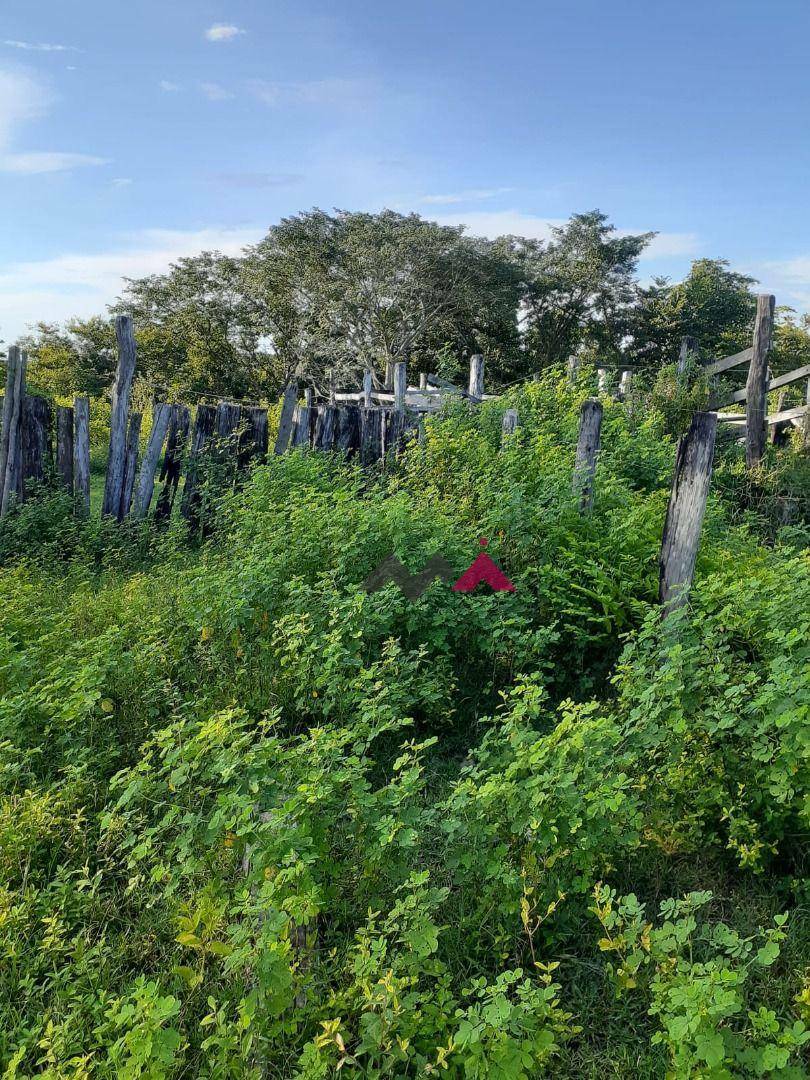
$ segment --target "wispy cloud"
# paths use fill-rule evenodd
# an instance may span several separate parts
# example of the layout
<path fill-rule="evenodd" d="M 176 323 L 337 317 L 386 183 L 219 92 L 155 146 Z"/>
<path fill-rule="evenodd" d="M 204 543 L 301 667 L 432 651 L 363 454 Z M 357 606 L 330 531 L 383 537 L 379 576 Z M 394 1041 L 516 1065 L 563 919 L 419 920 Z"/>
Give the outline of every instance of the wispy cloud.
<path fill-rule="evenodd" d="M 205 38 L 211 42 L 221 42 L 233 40 L 237 36 L 244 35 L 246 31 L 232 24 L 214 24 L 205 30 Z"/>
<path fill-rule="evenodd" d="M 433 204 L 437 205 L 463 203 L 486 200 L 511 192 L 515 189 L 509 187 L 471 189 L 455 193 L 426 195 L 419 200 L 422 204 Z"/>
<path fill-rule="evenodd" d="M 767 261 L 750 271 L 761 284 L 761 291 L 772 291 L 776 297 L 777 304 L 785 304 L 804 312 L 810 312 L 810 254 L 795 256 L 780 260 Z"/>
<path fill-rule="evenodd" d="M 254 80 L 249 83 L 249 88 L 259 101 L 272 108 L 281 108 L 289 106 L 327 106 L 335 108 L 351 108 L 363 107 L 368 103 L 370 91 L 369 83 L 363 79 L 337 78 L 296 82 L 277 82 L 261 80 Z"/>
<path fill-rule="evenodd" d="M 222 101 L 229 100 L 234 98 L 234 94 L 226 88 L 215 82 L 204 82 L 200 84 L 200 92 L 211 101 Z"/>
<path fill-rule="evenodd" d="M 169 93 L 177 92 L 181 89 L 180 85 L 172 81 L 163 79 L 159 83 L 159 88 L 163 91 Z"/>
<path fill-rule="evenodd" d="M 95 253 L 77 252 L 43 260 L 6 264 L 0 273 L 0 337 L 14 341 L 29 326 L 40 320 L 58 322 L 73 316 L 86 317 L 103 311 L 123 290 L 123 279 L 165 272 L 178 258 L 194 255 L 203 250 L 216 250 L 228 255 L 238 255 L 245 247 L 258 241 L 265 231 L 261 226 L 235 228 L 213 227 L 186 231 L 178 230 L 150 229 L 124 237 L 111 249 Z"/>
<path fill-rule="evenodd" d="M 29 121 L 39 118 L 48 112 L 54 101 L 53 95 L 41 79 L 28 71 L 15 69 L 0 69 L 0 172 L 26 175 L 56 172 L 81 167 L 105 164 L 107 159 L 84 153 L 57 151 L 31 151 L 19 150 L 14 147 L 18 130 Z"/>
<path fill-rule="evenodd" d="M 42 52 L 79 52 L 80 50 L 75 46 L 60 44 L 29 42 L 18 40 L 4 40 L 3 45 L 20 50 Z"/>

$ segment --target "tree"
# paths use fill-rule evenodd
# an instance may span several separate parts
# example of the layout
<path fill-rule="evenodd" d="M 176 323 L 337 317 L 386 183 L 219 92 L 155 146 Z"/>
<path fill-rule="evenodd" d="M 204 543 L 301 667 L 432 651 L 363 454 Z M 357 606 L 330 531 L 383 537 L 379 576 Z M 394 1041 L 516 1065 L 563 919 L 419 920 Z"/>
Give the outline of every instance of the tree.
<path fill-rule="evenodd" d="M 245 276 L 262 316 L 264 329 L 287 370 L 294 368 L 323 381 L 327 369 L 342 379 L 357 377 L 365 366 L 374 369 L 381 378 L 388 365 L 408 359 L 414 371 L 431 370 L 437 354 L 448 347 L 460 354 L 486 350 L 504 367 L 517 351 L 516 309 L 519 297 L 519 276 L 493 244 L 464 237 L 462 227 L 444 227 L 413 214 L 405 216 L 388 210 L 378 214 L 337 211 L 333 216 L 318 209 L 283 219 L 246 257 Z"/>
<path fill-rule="evenodd" d="M 29 354 L 28 383 L 39 391 L 57 396 L 71 396 L 75 394 L 87 394 L 95 396 L 107 390 L 111 384 L 117 359 L 114 329 L 109 319 L 98 315 L 86 320 L 70 319 L 63 329 L 54 324 L 38 323 L 34 332 L 21 340 L 20 344 Z"/>
<path fill-rule="evenodd" d="M 750 344 L 756 301 L 751 289 L 755 282 L 754 278 L 729 270 L 726 260 L 701 259 L 693 262 L 689 275 L 680 283 L 672 285 L 665 279 L 659 277 L 647 289 L 641 289 L 632 329 L 633 338 L 632 353 L 639 366 L 650 368 L 677 361 L 682 336 L 689 335 L 696 339 L 700 353 L 707 358 L 729 355 L 744 349 Z"/>
<path fill-rule="evenodd" d="M 655 233 L 621 236 L 600 211 L 595 211 L 574 215 L 565 225 L 554 229 L 551 241 L 545 242 L 516 237 L 504 238 L 500 243 L 521 268 L 523 287 L 521 319 L 524 349 L 533 359 L 536 367 L 562 362 L 581 348 L 597 354 L 602 362 L 618 361 L 622 355 L 623 342 L 632 325 L 633 305 L 637 296 L 635 276 L 639 256 Z"/>

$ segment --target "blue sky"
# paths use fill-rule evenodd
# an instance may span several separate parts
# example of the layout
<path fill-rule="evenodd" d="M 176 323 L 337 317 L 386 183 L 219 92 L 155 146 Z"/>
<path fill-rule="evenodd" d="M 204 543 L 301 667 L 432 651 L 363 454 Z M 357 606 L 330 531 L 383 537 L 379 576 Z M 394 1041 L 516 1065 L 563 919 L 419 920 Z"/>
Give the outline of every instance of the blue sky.
<path fill-rule="evenodd" d="M 282 216 L 310 207 L 414 210 L 442 222 L 460 222 L 482 236 L 510 232 L 541 236 L 570 213 L 599 207 L 621 230 L 660 232 L 642 265 L 642 275 L 682 276 L 696 256 L 724 257 L 801 311 L 810 309 L 810 130 L 810 3 L 806 0 L 680 2 L 500 0 L 397 0 L 221 0 L 212 3 L 187 0 L 3 0 L 0 16 L 0 337 L 11 342 L 35 319 L 54 321 L 98 311 L 119 292 L 121 277 L 164 270 L 171 259 L 209 246 L 234 254 Z"/>

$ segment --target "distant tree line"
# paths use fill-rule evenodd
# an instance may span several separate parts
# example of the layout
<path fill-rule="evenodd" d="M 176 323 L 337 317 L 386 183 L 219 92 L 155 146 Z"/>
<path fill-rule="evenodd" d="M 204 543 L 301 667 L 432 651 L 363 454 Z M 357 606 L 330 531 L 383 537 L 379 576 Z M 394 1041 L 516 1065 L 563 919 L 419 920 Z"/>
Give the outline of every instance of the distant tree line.
<path fill-rule="evenodd" d="M 486 354 L 488 386 L 505 385 L 576 354 L 606 366 L 629 366 L 651 373 L 676 360 L 682 336 L 693 335 L 707 356 L 737 352 L 749 343 L 754 312 L 753 279 L 732 271 L 724 260 L 698 259 L 680 284 L 661 278 L 642 286 L 637 277 L 639 256 L 656 234 L 620 235 L 599 210 L 574 216 L 544 241 L 509 235 L 493 241 L 467 236 L 462 229 L 387 210 L 377 214 L 316 209 L 283 219 L 238 259 L 210 251 L 178 260 L 167 273 L 129 281 L 110 313 L 129 312 L 136 322 L 141 374 L 156 392 L 174 397 L 220 395 L 242 398 L 275 395 L 293 374 L 320 387 L 355 384 L 366 366 L 383 382 L 387 365 L 407 359 L 413 374 L 430 371 L 461 379 L 471 353 Z M 109 315 L 57 325 L 40 323 L 25 343 L 36 364 L 31 369 L 38 385 L 56 394 L 101 393 L 109 387 L 115 362 L 114 339 Z M 809 361 L 810 327 L 783 311 L 777 336 L 774 366 L 789 368 Z"/>

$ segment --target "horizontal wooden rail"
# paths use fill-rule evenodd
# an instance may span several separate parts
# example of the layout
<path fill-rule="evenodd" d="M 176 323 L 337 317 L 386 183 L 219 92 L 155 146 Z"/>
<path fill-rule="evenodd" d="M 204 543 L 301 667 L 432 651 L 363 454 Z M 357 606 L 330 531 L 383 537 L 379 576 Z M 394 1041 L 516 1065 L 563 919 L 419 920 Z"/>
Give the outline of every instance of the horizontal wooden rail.
<path fill-rule="evenodd" d="M 810 377 L 810 363 L 769 381 L 767 385 L 767 390 L 771 391 L 808 377 Z M 745 401 L 747 397 L 747 389 L 745 387 L 729 395 L 720 403 L 715 407 L 723 408 L 729 405 Z"/>
<path fill-rule="evenodd" d="M 704 367 L 704 371 L 710 375 L 720 373 L 745 363 L 750 363 L 753 355 L 753 347 L 750 347 L 738 353 L 708 364 Z"/>

